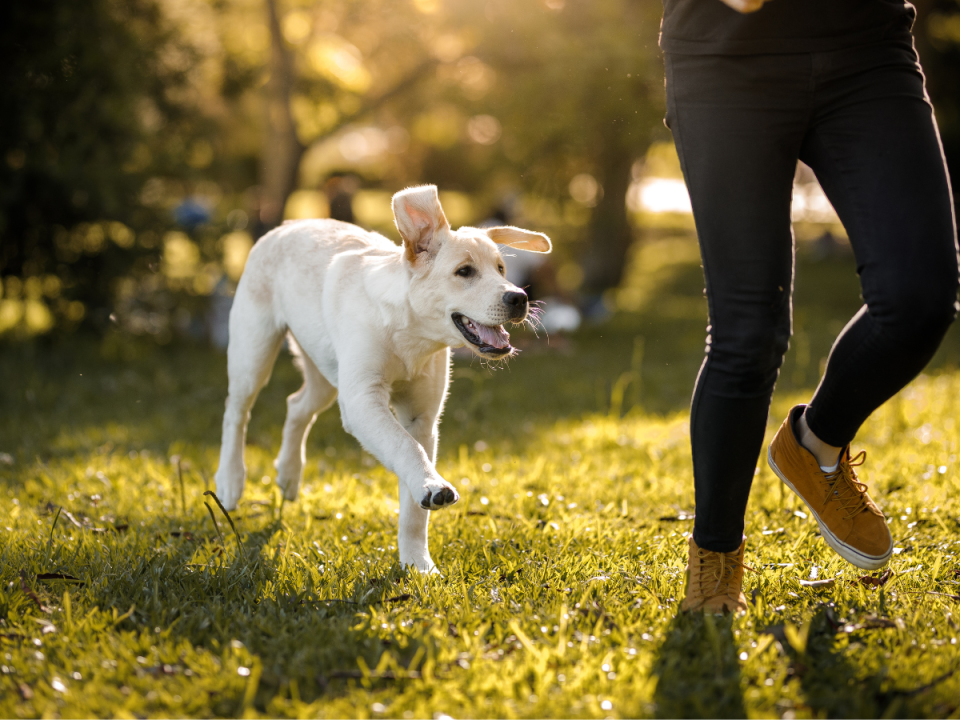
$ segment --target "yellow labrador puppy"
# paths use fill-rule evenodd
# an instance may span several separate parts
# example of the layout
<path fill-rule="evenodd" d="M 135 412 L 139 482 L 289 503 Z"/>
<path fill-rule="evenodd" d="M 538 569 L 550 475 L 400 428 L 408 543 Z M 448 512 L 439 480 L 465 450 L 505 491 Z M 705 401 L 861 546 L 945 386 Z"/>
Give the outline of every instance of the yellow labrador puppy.
<path fill-rule="evenodd" d="M 380 235 L 343 222 L 325 219 L 289 222 L 267 234 L 253 248 L 238 287 L 229 320 L 228 372 L 229 384 L 216 489 L 226 509 L 235 509 L 245 486 L 246 470 L 243 454 L 250 409 L 269 376 L 285 335 L 290 335 L 304 375 L 304 385 L 287 399 L 288 411 L 276 464 L 277 482 L 287 500 L 296 499 L 301 481 L 307 433 L 318 415 L 338 398 L 344 428 L 400 480 L 399 561 L 425 572 L 436 570 L 428 548 L 428 512 L 458 502 L 458 492 L 435 470 L 438 424 L 448 387 L 449 348 L 467 345 L 480 358 L 502 358 L 514 353 L 504 322 L 523 323 L 529 310 L 526 293 L 506 280 L 499 245 L 540 253 L 552 250 L 547 236 L 513 227 L 451 229 L 442 210 L 435 185 L 402 190 L 393 197 L 393 214 L 403 242 L 401 247 Z"/>

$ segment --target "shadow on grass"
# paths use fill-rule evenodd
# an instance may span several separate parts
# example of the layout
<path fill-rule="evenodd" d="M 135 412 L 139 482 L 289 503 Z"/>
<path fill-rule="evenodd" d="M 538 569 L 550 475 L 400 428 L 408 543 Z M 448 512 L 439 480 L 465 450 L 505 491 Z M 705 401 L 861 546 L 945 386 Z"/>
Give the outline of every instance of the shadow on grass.
<path fill-rule="evenodd" d="M 807 642 L 801 653 L 784 641 L 780 643 L 791 659 L 791 673 L 799 679 L 804 701 L 814 715 L 841 718 L 880 717 L 922 717 L 925 713 L 917 702 L 922 700 L 923 693 L 936 685 L 935 681 L 926 686 L 910 690 L 890 689 L 891 672 L 895 678 L 896 670 L 884 662 L 877 671 L 867 671 L 850 660 L 845 651 L 844 635 L 830 609 L 822 606 L 811 620 Z"/>
<path fill-rule="evenodd" d="M 831 717 L 881 717 L 884 708 L 877 703 L 882 676 L 871 676 L 860 678 L 854 667 L 845 657 L 839 645 L 837 633 L 826 608 L 820 608 L 811 620 L 809 633 L 804 652 L 798 653 L 787 644 L 781 643 L 792 659 L 791 668 L 793 675 L 799 679 L 805 702 L 816 713 L 824 713 Z"/>
<path fill-rule="evenodd" d="M 376 668 L 385 646 L 378 637 L 358 625 L 358 615 L 374 607 L 400 607 L 417 599 L 412 595 L 398 595 L 397 581 L 406 574 L 398 567 L 378 568 L 372 565 L 360 577 L 323 581 L 323 559 L 288 552 L 287 530 L 279 513 L 252 526 L 237 519 L 242 550 L 222 512 L 213 507 L 221 532 L 215 532 L 209 519 L 195 514 L 176 531 L 161 517 L 113 535 L 81 534 L 80 539 L 57 543 L 52 555 L 43 555 L 41 546 L 15 560 L 27 572 L 54 570 L 80 578 L 87 584 L 74 590 L 77 606 L 113 609 L 122 616 L 116 628 L 126 634 L 128 645 L 148 657 L 154 644 L 164 648 L 189 646 L 206 649 L 227 667 L 260 665 L 255 694 L 245 698 L 244 688 L 207 688 L 206 706 L 214 716 L 237 717 L 248 702 L 264 713 L 273 698 L 289 694 L 291 686 L 304 702 L 347 692 L 360 675 L 357 658 Z M 392 650 L 403 667 L 409 667 L 421 644 L 414 642 Z M 174 672 L 185 671 L 175 656 L 163 656 Z M 56 601 L 56 595 L 47 596 L 48 589 L 34 583 L 48 606 Z M 303 566 L 294 574 L 284 569 L 295 562 Z"/>
<path fill-rule="evenodd" d="M 652 673 L 659 677 L 654 697 L 655 707 L 654 713 L 656 718 L 727 718 L 746 717 L 746 712 L 741 687 L 741 677 L 736 641 L 732 632 L 733 616 L 715 616 L 696 613 L 679 613 L 671 623 L 666 633 L 666 638 L 658 650 Z"/>

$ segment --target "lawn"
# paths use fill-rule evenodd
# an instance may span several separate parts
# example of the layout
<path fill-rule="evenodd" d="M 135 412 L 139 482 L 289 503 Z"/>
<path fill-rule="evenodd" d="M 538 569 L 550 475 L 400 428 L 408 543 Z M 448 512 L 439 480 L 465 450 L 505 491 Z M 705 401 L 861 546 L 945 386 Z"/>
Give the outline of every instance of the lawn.
<path fill-rule="evenodd" d="M 702 354 L 705 307 L 696 249 L 689 237 L 666 232 L 649 236 L 623 292 L 630 310 L 551 345 L 527 337 L 527 350 L 503 369 L 458 359 L 441 435 L 438 470 L 461 490 L 462 501 L 432 518 L 432 553 L 442 572 L 429 577 L 397 567 L 397 482 L 340 429 L 336 408 L 320 418 L 311 435 L 305 486 L 298 502 L 282 504 L 271 481 L 287 394 L 299 386 L 296 372 L 284 357 L 254 410 L 249 436 L 247 494 L 229 520 L 210 495 L 226 384 L 224 355 L 198 347 L 155 347 L 115 337 L 0 346 L 0 716 L 630 717 L 628 716 L 960 717 L 960 562 L 960 475 L 957 463 L 960 405 L 960 333 L 954 328 L 929 370 L 867 422 L 855 447 L 868 451 L 863 477 L 889 517 L 897 552 L 887 570 L 867 575 L 842 562 L 820 541 L 815 524 L 763 464 L 759 464 L 748 514 L 746 591 L 752 607 L 744 618 L 679 615 L 693 503 L 686 402 Z M 772 407 L 771 433 L 792 404 L 809 397 L 834 334 L 859 304 L 852 259 L 842 252 L 821 257 L 811 246 L 802 248 L 797 283 L 796 336 Z"/>

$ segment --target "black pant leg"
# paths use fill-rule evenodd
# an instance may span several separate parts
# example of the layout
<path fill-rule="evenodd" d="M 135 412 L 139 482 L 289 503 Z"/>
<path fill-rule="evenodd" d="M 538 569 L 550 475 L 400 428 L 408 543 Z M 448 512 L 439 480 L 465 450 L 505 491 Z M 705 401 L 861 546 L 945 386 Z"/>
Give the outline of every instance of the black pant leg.
<path fill-rule="evenodd" d="M 793 239 L 790 218 L 792 184 L 799 150 L 809 116 L 810 56 L 681 56 L 667 54 L 666 58 L 668 123 L 673 133 L 692 203 L 703 262 L 710 319 L 705 358 L 696 385 L 691 410 L 691 432 L 696 498 L 695 542 L 702 548 L 728 552 L 740 546 L 746 505 L 764 435 L 771 395 L 790 336 L 793 269 Z"/>
<path fill-rule="evenodd" d="M 848 232 L 855 253 L 865 304 L 834 343 L 823 378 L 808 409 L 807 419 L 816 436 L 837 447 L 847 445 L 870 414 L 917 375 L 930 360 L 956 313 L 958 274 L 957 246 L 952 197 L 933 112 L 924 90 L 923 77 L 913 48 L 908 44 L 895 42 L 815 56 L 815 111 L 800 157 L 813 168 Z"/>

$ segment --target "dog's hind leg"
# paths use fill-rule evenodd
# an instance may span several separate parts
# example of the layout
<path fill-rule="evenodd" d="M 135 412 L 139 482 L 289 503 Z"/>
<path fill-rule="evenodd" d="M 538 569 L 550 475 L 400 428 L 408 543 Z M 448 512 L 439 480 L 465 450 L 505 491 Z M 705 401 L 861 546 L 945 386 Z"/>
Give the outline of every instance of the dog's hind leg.
<path fill-rule="evenodd" d="M 284 330 L 277 327 L 274 318 L 245 291 L 242 281 L 230 315 L 229 329 L 230 333 L 227 356 L 229 389 L 223 422 L 223 431 L 219 465 L 216 475 L 216 493 L 227 510 L 235 509 L 244 489 L 246 478 L 244 455 L 246 432 L 251 410 L 259 392 L 268 381 L 282 342 Z"/>
<path fill-rule="evenodd" d="M 304 377 L 303 386 L 287 398 L 288 409 L 283 431 L 283 437 L 280 451 L 274 463 L 277 470 L 276 482 L 283 492 L 283 498 L 293 501 L 297 498 L 302 477 L 303 468 L 306 458 L 306 441 L 310 430 L 318 415 L 329 407 L 337 398 L 337 391 L 321 373 L 313 361 L 297 346 L 290 335 L 291 348 Z"/>

